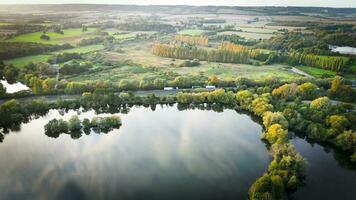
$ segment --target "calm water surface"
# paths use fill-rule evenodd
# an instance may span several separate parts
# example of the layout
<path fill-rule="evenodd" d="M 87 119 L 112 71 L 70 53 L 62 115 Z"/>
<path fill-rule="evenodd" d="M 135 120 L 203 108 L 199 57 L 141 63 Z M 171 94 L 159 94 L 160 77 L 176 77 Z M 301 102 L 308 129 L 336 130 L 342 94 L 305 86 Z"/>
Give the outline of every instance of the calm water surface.
<path fill-rule="evenodd" d="M 356 48 L 352 47 L 344 46 L 332 46 L 328 47 L 334 52 L 337 52 L 341 54 L 356 55 Z"/>
<path fill-rule="evenodd" d="M 19 82 L 12 84 L 11 84 L 4 80 L 0 80 L 0 83 L 6 88 L 6 92 L 9 93 L 13 93 L 25 90 L 29 90 L 29 88 L 25 85 Z"/>
<path fill-rule="evenodd" d="M 53 118 L 62 118 L 67 119 L 77 112 L 71 111 L 61 116 L 58 111 L 52 110 L 47 116 L 36 119 L 27 124 L 23 124 L 21 131 L 9 133 L 0 145 L 0 199 L 106 199 L 206 199 L 246 199 L 248 189 L 257 177 L 261 176 L 267 168 L 270 158 L 266 148 L 259 138 L 262 130 L 260 125 L 250 119 L 248 115 L 240 114 L 233 110 L 226 110 L 220 113 L 212 111 L 192 110 L 180 111 L 175 107 L 164 106 L 152 111 L 148 108 L 140 107 L 133 107 L 128 114 L 118 114 L 122 119 L 123 124 L 120 129 L 104 134 L 92 133 L 88 135 L 83 134 L 79 139 L 73 139 L 68 135 L 63 134 L 58 138 L 49 138 L 44 133 L 44 125 Z M 95 115 L 93 111 L 80 113 L 79 118 L 91 118 Z"/>
<path fill-rule="evenodd" d="M 300 188 L 292 195 L 293 199 L 308 200 L 315 200 L 319 199 L 328 200 L 356 200 L 356 166 L 351 163 L 347 155 L 324 145 L 324 147 L 319 144 L 309 142 L 302 138 L 296 138 L 292 140 L 298 152 L 307 159 L 309 164 L 306 173 L 305 186 Z"/>

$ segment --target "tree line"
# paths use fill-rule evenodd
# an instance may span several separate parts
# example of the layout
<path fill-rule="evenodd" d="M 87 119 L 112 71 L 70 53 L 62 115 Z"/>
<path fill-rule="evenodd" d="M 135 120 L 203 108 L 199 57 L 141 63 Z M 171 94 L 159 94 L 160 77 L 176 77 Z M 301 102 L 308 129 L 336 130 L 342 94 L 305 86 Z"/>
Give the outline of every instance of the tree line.
<path fill-rule="evenodd" d="M 356 162 L 356 139 L 354 111 L 351 104 L 342 104 L 332 105 L 329 98 L 321 95 L 319 87 L 311 83 L 300 83 L 277 86 L 271 92 L 271 88 L 259 87 L 251 87 L 234 92 L 221 89 L 210 92 L 179 93 L 174 97 L 156 97 L 152 95 L 145 97 L 138 97 L 126 92 L 114 93 L 108 89 L 99 89 L 92 93 L 84 93 L 79 99 L 67 101 L 59 100 L 54 104 L 49 104 L 38 101 L 21 104 L 15 100 L 8 101 L 0 106 L 0 124 L 6 127 L 18 125 L 25 120 L 29 120 L 31 115 L 45 113 L 51 108 L 58 108 L 77 109 L 81 107 L 86 110 L 93 108 L 99 113 L 104 112 L 116 112 L 117 108 L 130 104 L 145 104 L 150 105 L 160 103 L 177 103 L 186 105 L 195 104 L 215 104 L 230 105 L 238 109 L 248 110 L 261 118 L 264 128 L 262 139 L 269 145 L 273 158 L 266 173 L 255 181 L 249 191 L 249 199 L 282 199 L 285 192 L 295 190 L 303 181 L 306 160 L 297 153 L 293 145 L 289 143 L 289 135 L 288 130 L 305 133 L 310 138 L 317 140 L 329 142 L 351 154 L 351 160 Z M 330 90 L 337 90 L 341 89 L 339 81 L 333 81 Z M 310 103 L 302 102 L 306 99 L 314 99 Z M 240 80 L 241 83 L 248 84 L 247 80 Z M 294 101 L 286 101 L 293 96 Z M 74 120 L 73 124 L 77 124 L 78 120 Z"/>
<path fill-rule="evenodd" d="M 175 38 L 176 41 L 184 42 L 193 45 L 195 45 L 208 46 L 209 42 L 209 38 L 206 36 L 196 36 L 184 35 L 178 34 L 180 35 L 176 35 Z"/>
<path fill-rule="evenodd" d="M 50 52 L 55 51 L 63 50 L 72 48 L 74 47 L 69 44 L 58 45 L 48 44 L 33 43 L 11 42 L 0 42 L 0 60 L 4 60 L 8 59 L 34 55 L 46 53 Z"/>
<path fill-rule="evenodd" d="M 334 56 L 323 56 L 312 54 L 305 53 L 301 53 L 296 51 L 292 51 L 292 52 L 287 53 L 287 62 L 292 65 L 303 65 L 321 68 L 323 69 L 335 71 L 337 72 L 341 72 L 345 70 L 345 67 L 348 61 L 348 57 Z"/>
<path fill-rule="evenodd" d="M 114 115 L 106 117 L 94 117 L 91 121 L 86 118 L 82 121 L 77 117 L 79 116 L 74 115 L 67 121 L 60 119 L 53 119 L 48 122 L 44 127 L 45 133 L 48 137 L 57 138 L 62 134 L 70 134 L 73 139 L 77 139 L 81 137 L 83 132 L 88 135 L 92 130 L 97 133 L 107 133 L 111 131 L 120 127 L 122 123 L 120 117 Z"/>
<path fill-rule="evenodd" d="M 182 45 L 178 46 L 174 46 L 163 44 L 157 43 L 153 45 L 152 50 L 153 54 L 158 56 L 165 57 L 181 59 L 198 59 L 202 61 L 220 62 L 227 63 L 249 63 L 249 51 L 244 49 L 240 51 L 232 51 L 222 48 L 210 50 L 211 49 L 198 48 L 194 46 L 186 46 Z"/>

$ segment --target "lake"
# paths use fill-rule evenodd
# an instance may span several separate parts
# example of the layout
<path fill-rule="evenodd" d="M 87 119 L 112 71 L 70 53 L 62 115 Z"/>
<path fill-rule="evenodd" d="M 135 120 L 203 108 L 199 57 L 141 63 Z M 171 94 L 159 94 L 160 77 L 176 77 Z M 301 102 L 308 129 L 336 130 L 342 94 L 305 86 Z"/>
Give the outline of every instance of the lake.
<path fill-rule="evenodd" d="M 345 46 L 334 46 L 330 45 L 329 47 L 333 52 L 337 52 L 341 54 L 356 55 L 356 48 Z"/>
<path fill-rule="evenodd" d="M 308 160 L 308 166 L 306 174 L 305 186 L 301 187 L 292 195 L 293 199 L 314 200 L 318 199 L 329 200 L 341 199 L 344 200 L 354 200 L 356 196 L 356 165 L 351 163 L 347 155 L 332 148 L 325 144 L 323 146 L 311 141 L 307 141 L 303 138 L 296 137 L 292 141 L 299 153 Z"/>
<path fill-rule="evenodd" d="M 0 175 L 0 199 L 118 199 L 232 199 L 247 199 L 248 190 L 251 184 L 266 171 L 271 158 L 264 144 L 260 139 L 262 126 L 255 122 L 247 114 L 240 114 L 233 110 L 226 109 L 222 112 L 218 112 L 203 110 L 189 110 L 179 111 L 176 106 L 157 106 L 156 111 L 143 107 L 133 107 L 128 114 L 116 114 L 122 118 L 122 126 L 118 129 L 105 134 L 98 134 L 93 132 L 88 135 L 84 134 L 78 139 L 72 139 L 68 134 L 63 134 L 56 138 L 47 137 L 44 133 L 44 126 L 50 119 L 57 118 L 67 119 L 78 112 L 72 110 L 66 113 L 52 110 L 46 115 L 22 125 L 21 130 L 7 134 L 0 146 L 0 167 L 2 171 Z M 93 111 L 79 112 L 79 119 L 90 118 L 97 115 Z"/>
<path fill-rule="evenodd" d="M 110 114 L 97 115 L 94 111 L 72 110 L 67 112 L 52 110 L 46 115 L 22 125 L 21 130 L 7 134 L 0 146 L 0 169 L 0 200 L 25 199 L 129 199 L 161 200 L 172 199 L 204 199 L 213 200 L 247 199 L 248 190 L 251 184 L 266 171 L 271 158 L 264 143 L 260 139 L 262 127 L 248 115 L 227 108 L 221 112 L 194 109 L 180 111 L 176 106 L 157 106 L 155 110 L 138 106 L 130 109 L 128 114 L 114 114 L 121 117 L 123 125 L 119 128 L 108 133 L 98 133 L 83 134 L 76 139 L 67 134 L 63 134 L 56 138 L 47 137 L 44 132 L 44 125 L 53 118 L 68 120 L 71 116 L 76 115 L 81 119 L 97 116 L 110 116 Z M 301 137 L 294 137 L 291 141 L 302 155 L 309 163 L 306 173 L 305 184 L 289 196 L 294 200 L 335 199 L 352 200 L 356 195 L 356 166 L 351 164 L 346 155 L 325 145 L 318 144 Z"/>
<path fill-rule="evenodd" d="M 6 93 L 13 93 L 25 90 L 26 90 L 30 89 L 25 85 L 19 82 L 12 84 L 9 83 L 5 80 L 0 80 L 0 82 L 4 87 L 5 89 L 6 87 Z"/>

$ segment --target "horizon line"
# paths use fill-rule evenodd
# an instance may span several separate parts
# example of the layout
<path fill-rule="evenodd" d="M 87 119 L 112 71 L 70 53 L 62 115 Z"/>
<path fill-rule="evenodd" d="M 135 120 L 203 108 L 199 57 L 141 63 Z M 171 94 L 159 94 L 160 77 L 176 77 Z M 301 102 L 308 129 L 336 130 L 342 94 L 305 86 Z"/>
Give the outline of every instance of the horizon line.
<path fill-rule="evenodd" d="M 113 5 L 138 6 L 181 6 L 202 7 L 257 7 L 255 8 L 262 7 L 278 7 L 285 8 L 289 7 L 300 8 L 327 8 L 346 9 L 355 9 L 356 7 L 341 7 L 321 6 L 311 6 L 291 5 L 286 6 L 280 5 L 208 5 L 210 4 L 205 5 L 201 5 L 183 4 L 133 4 L 117 3 L 119 4 L 113 3 L 63 3 L 1 3 L 0 1 L 0 6 L 3 5 L 11 5 L 15 6 L 22 5 L 20 6 L 33 5 L 106 5 L 108 6 Z"/>

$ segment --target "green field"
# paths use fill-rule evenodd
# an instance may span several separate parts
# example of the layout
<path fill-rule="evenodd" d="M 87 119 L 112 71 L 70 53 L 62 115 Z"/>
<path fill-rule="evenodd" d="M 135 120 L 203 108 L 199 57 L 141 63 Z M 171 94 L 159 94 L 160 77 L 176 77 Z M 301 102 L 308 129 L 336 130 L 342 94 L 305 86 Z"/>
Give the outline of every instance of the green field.
<path fill-rule="evenodd" d="M 207 31 L 196 29 L 188 29 L 186 30 L 182 30 L 177 33 L 179 34 L 186 35 L 197 36 L 201 35 L 205 32 Z"/>
<path fill-rule="evenodd" d="M 66 53 L 64 52 L 69 53 L 87 53 L 95 51 L 101 50 L 105 48 L 103 45 L 91 45 L 87 46 L 79 47 L 76 48 L 64 50 L 53 52 L 54 53 Z"/>
<path fill-rule="evenodd" d="M 65 29 L 64 31 L 64 35 L 52 32 L 48 32 L 45 34 L 50 37 L 50 41 L 39 39 L 42 34 L 42 32 L 29 33 L 27 34 L 20 35 L 9 40 L 7 41 L 12 42 L 33 42 L 51 44 L 62 44 L 67 43 L 74 44 L 78 42 L 82 39 L 83 39 L 96 36 L 92 34 L 97 30 L 93 28 L 89 28 L 87 32 L 82 32 L 82 28 L 75 28 L 71 29 Z"/>
<path fill-rule="evenodd" d="M 135 38 L 137 34 L 133 32 L 129 33 L 126 33 L 113 35 L 114 38 L 118 40 L 122 40 L 131 38 Z"/>
<path fill-rule="evenodd" d="M 16 67 L 22 67 L 26 65 L 30 62 L 37 63 L 42 62 L 46 62 L 50 56 L 51 55 L 37 55 L 35 56 L 29 56 L 18 58 L 7 60 L 6 59 L 5 64 L 11 64 L 15 66 Z"/>
<path fill-rule="evenodd" d="M 0 22 L 0 26 L 4 26 L 13 25 L 13 23 L 5 22 Z"/>
<path fill-rule="evenodd" d="M 298 69 L 305 72 L 315 77 L 322 78 L 320 77 L 329 76 L 335 76 L 336 74 L 336 72 L 328 70 L 326 70 L 314 67 L 304 66 L 299 66 L 295 68 L 299 68 Z"/>
<path fill-rule="evenodd" d="M 253 39 L 257 40 L 262 39 L 268 39 L 274 36 L 274 34 L 268 33 L 263 33 L 251 32 L 247 32 L 231 31 L 226 31 L 218 33 L 218 35 L 238 35 L 247 39 Z"/>
<path fill-rule="evenodd" d="M 351 71 L 354 73 L 356 73 L 356 64 L 355 64 L 351 66 L 350 67 Z"/>
<path fill-rule="evenodd" d="M 63 52 L 70 53 L 87 53 L 104 49 L 105 47 L 102 45 L 88 45 L 90 46 L 79 47 L 71 49 L 64 50 L 55 52 L 51 52 L 50 54 L 46 54 L 31 56 L 22 57 L 13 59 L 6 60 L 5 63 L 7 64 L 11 64 L 17 67 L 22 67 L 26 65 L 30 62 L 36 63 L 43 62 L 47 62 L 48 59 L 51 55 L 59 53 L 65 53 Z"/>
<path fill-rule="evenodd" d="M 272 33 L 277 32 L 277 30 L 267 28 L 259 27 L 242 27 L 240 28 L 239 26 L 239 30 L 240 29 L 244 32 L 258 33 L 269 34 L 274 34 Z"/>

